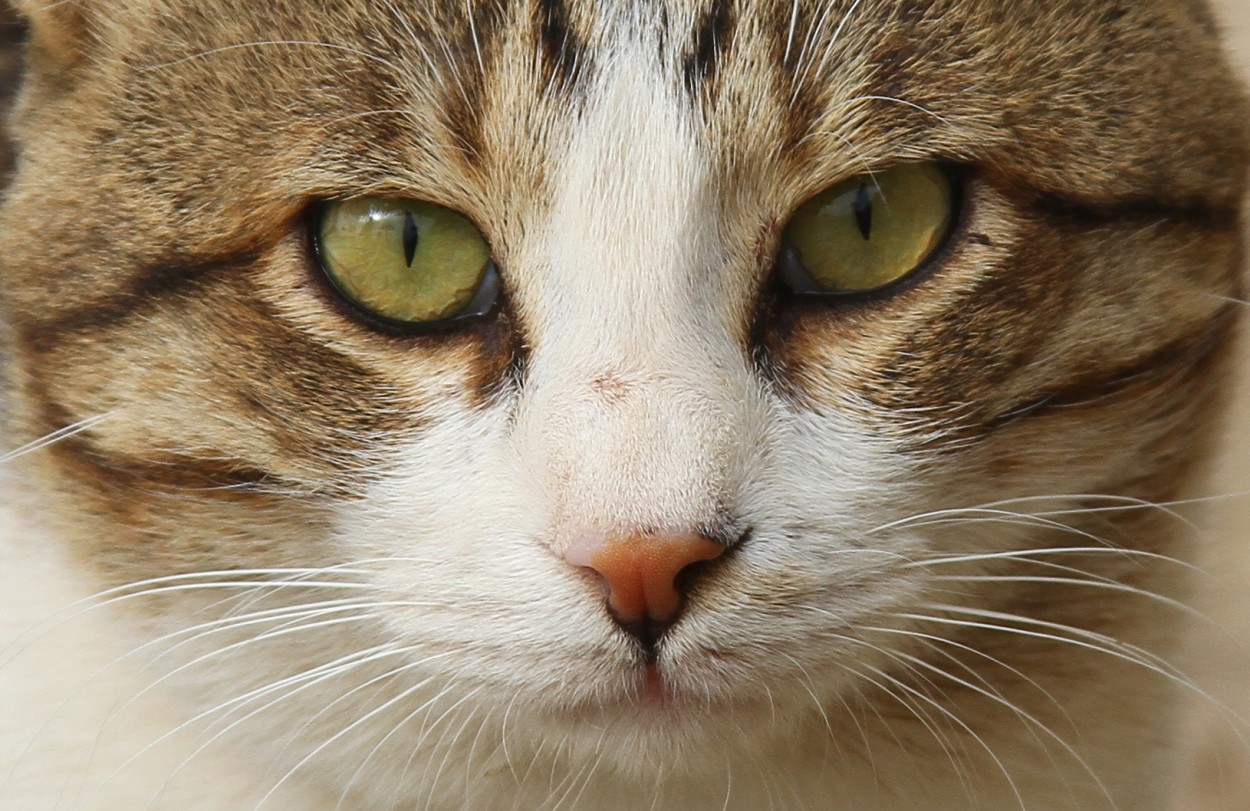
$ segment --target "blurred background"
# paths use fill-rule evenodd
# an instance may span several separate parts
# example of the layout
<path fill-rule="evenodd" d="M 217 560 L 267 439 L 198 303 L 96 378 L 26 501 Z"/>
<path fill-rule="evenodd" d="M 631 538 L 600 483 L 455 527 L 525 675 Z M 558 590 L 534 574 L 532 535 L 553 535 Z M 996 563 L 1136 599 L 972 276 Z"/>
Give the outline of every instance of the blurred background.
<path fill-rule="evenodd" d="M 1208 528 L 1202 550 L 1204 567 L 1213 574 L 1198 604 L 1215 622 L 1201 629 L 1195 637 L 1185 668 L 1201 686 L 1243 720 L 1240 731 L 1212 706 L 1198 706 L 1192 721 L 1190 752 L 1182 776 L 1186 786 L 1176 811 L 1250 811 L 1250 698 L 1250 321 L 1243 325 L 1240 358 L 1241 368 L 1234 402 L 1208 492 L 1217 496 L 1202 515 L 1202 523 Z M 1250 0 L 1212 0 L 1224 20 L 1228 53 L 1250 83 Z"/>

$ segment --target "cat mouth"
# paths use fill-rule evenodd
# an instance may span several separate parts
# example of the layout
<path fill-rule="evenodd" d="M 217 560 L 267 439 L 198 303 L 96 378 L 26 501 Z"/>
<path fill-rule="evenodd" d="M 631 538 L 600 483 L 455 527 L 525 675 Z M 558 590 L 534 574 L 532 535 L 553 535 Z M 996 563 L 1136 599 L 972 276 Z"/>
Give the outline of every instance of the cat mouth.
<path fill-rule="evenodd" d="M 735 715 L 752 710 L 766 710 L 763 703 L 744 696 L 713 695 L 692 689 L 657 663 L 649 663 L 638 670 L 632 681 L 612 699 L 600 699 L 575 709 L 573 715 L 579 723 L 595 716 L 630 720 L 649 724 L 657 722 L 676 722 L 697 717 L 705 719 L 710 716 Z"/>
<path fill-rule="evenodd" d="M 767 712 L 769 708 L 768 702 L 758 696 L 720 693 L 698 688 L 672 666 L 650 661 L 637 671 L 633 685 L 622 695 L 619 706 L 626 711 L 633 713 L 643 712 L 643 716 L 676 718 L 694 715 L 702 716 L 732 714 L 754 711 Z"/>
<path fill-rule="evenodd" d="M 651 662 L 644 667 L 638 690 L 638 700 L 642 705 L 660 710 L 669 710 L 673 708 L 676 698 L 669 681 L 665 679 L 663 672 L 657 663 Z"/>
<path fill-rule="evenodd" d="M 671 620 L 658 620 L 648 616 L 628 618 L 615 611 L 609 610 L 612 619 L 631 639 L 638 650 L 648 670 L 658 667 L 659 649 L 661 641 L 669 629 Z"/>

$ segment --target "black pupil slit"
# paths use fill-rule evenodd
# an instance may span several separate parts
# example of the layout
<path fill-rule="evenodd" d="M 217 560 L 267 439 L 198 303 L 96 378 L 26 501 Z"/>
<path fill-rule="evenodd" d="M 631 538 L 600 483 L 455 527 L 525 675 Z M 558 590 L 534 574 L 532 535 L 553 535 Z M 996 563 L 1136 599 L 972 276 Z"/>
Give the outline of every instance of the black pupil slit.
<path fill-rule="evenodd" d="M 860 232 L 865 240 L 869 240 L 871 234 L 873 214 L 871 196 L 866 183 L 861 183 L 856 194 L 853 206 L 853 212 Z"/>
<path fill-rule="evenodd" d="M 414 259 L 418 241 L 418 232 L 414 217 L 411 212 L 405 212 L 402 233 L 403 248 L 407 266 L 411 267 Z"/>

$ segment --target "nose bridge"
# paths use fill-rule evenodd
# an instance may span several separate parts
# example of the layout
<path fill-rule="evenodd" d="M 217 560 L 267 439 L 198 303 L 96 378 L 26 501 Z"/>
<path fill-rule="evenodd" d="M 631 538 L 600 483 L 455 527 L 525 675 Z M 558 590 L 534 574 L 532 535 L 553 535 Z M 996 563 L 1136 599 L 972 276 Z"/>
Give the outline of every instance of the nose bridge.
<path fill-rule="evenodd" d="M 535 307 L 543 312 L 550 338 L 584 352 L 623 352 L 625 358 L 668 353 L 665 343 L 688 331 L 705 332 L 713 315 L 705 309 L 708 267 L 720 252 L 716 233 L 714 196 L 709 192 L 710 157 L 696 133 L 699 129 L 688 101 L 674 90 L 671 72 L 657 57 L 659 43 L 637 31 L 608 56 L 558 169 L 543 252 L 546 266 Z M 615 359 L 603 358 L 602 365 L 615 365 Z"/>
<path fill-rule="evenodd" d="M 575 364 L 570 358 L 536 357 L 522 430 L 529 434 L 531 450 L 548 475 L 560 520 L 574 534 L 592 526 L 607 530 L 693 529 L 712 523 L 723 504 L 730 442 L 742 429 L 741 394 L 734 392 L 728 377 L 708 374 L 708 359 L 689 355 L 663 363 L 652 352 L 626 359 L 621 353 L 601 353 Z M 550 362 L 545 374 L 538 367 Z"/>
<path fill-rule="evenodd" d="M 524 289 L 524 307 L 534 342 L 516 431 L 530 468 L 542 470 L 561 526 L 574 534 L 593 527 L 610 532 L 690 531 L 713 521 L 723 506 L 732 440 L 743 433 L 743 402 L 749 383 L 741 349 L 734 344 L 733 306 L 720 291 L 716 209 L 709 201 L 707 157 L 699 145 L 692 113 L 657 60 L 655 44 L 641 34 L 606 61 L 558 169 L 550 216 L 537 256 L 544 270 Z"/>

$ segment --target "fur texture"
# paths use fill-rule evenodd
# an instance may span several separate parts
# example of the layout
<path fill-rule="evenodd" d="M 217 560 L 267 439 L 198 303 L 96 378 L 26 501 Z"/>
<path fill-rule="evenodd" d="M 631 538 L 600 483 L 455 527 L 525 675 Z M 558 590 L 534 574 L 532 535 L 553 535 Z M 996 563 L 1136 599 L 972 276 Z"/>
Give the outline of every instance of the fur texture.
<path fill-rule="evenodd" d="M 73 569 L 90 598 L 6 649 L 0 671 L 28 692 L 46 673 L 103 690 L 102 761 L 139 685 L 174 689 L 168 724 L 120 737 L 114 769 L 40 753 L 71 709 L 18 736 L 0 797 L 3 808 L 200 807 L 563 809 L 1164 809 L 1176 717 L 1188 684 L 1171 666 L 1187 587 L 1185 523 L 1172 509 L 1204 455 L 1236 307 L 1248 112 L 1218 53 L 1208 12 L 1194 1 L 939 0 L 544 2 L 142 2 L 29 0 L 28 72 L 11 122 L 19 152 L 0 215 L 0 276 L 11 337 L 10 445 L 38 445 L 5 457 L 13 565 Z M 464 212 L 484 230 L 504 281 L 504 303 L 492 317 L 440 336 L 399 336 L 353 316 L 314 269 L 308 219 L 318 201 L 369 194 L 429 200 Z M 964 202 L 956 232 L 933 265 L 889 294 L 834 304 L 795 300 L 772 277 L 782 225 L 805 199 L 845 177 L 918 159 L 960 166 Z M 598 584 L 559 555 L 588 534 L 703 531 L 735 546 L 694 580 L 685 611 L 656 650 L 666 699 L 648 700 L 646 658 L 606 613 Z M 59 670 L 51 629 L 103 618 L 124 659 Z M 128 776 L 144 758 L 171 758 L 155 783 Z"/>

